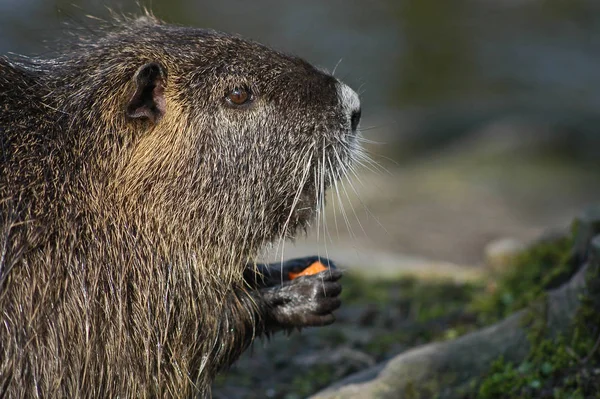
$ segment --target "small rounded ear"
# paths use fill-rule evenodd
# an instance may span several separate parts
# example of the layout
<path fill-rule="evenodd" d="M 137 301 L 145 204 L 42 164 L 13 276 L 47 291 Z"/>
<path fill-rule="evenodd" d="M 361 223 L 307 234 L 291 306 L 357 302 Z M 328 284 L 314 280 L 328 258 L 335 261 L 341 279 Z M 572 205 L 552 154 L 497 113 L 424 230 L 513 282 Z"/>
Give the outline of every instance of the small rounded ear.
<path fill-rule="evenodd" d="M 127 108 L 127 115 L 131 118 L 137 119 L 140 118 L 146 118 L 152 121 L 153 123 L 157 123 L 164 114 L 166 110 L 166 104 L 164 94 L 164 87 L 166 83 L 166 74 L 164 69 L 159 63 L 153 62 L 141 66 L 135 73 L 134 78 L 136 89 L 135 93 L 129 101 Z"/>

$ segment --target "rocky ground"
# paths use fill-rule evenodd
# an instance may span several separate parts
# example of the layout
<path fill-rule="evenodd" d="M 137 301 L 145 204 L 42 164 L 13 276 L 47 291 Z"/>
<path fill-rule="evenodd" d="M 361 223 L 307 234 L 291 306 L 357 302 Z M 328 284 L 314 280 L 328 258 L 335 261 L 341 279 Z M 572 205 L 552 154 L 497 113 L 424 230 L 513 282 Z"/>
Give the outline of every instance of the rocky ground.
<path fill-rule="evenodd" d="M 366 283 L 349 275 L 344 277 L 343 309 L 338 312 L 336 324 L 323 328 L 308 329 L 285 336 L 275 336 L 270 341 L 256 343 L 251 353 L 247 353 L 232 369 L 216 381 L 214 393 L 214 398 L 281 398 L 289 399 L 304 398 L 335 381 L 353 373 L 373 366 L 408 348 L 434 340 L 449 339 L 477 327 L 476 315 L 467 309 L 475 294 L 485 289 L 479 284 L 432 281 L 423 281 L 411 278 L 404 278 Z"/>
<path fill-rule="evenodd" d="M 513 255 L 542 234 L 564 233 L 573 217 L 588 205 L 600 200 L 599 168 L 589 161 L 579 162 L 552 151 L 534 152 L 518 147 L 493 145 L 485 138 L 461 141 L 441 152 L 434 152 L 408 163 L 384 162 L 389 172 L 377 173 L 365 169 L 354 182 L 358 195 L 347 185 L 349 200 L 344 198 L 348 229 L 337 203 L 330 198 L 326 227 L 293 245 L 285 244 L 285 258 L 316 253 L 336 260 L 348 271 L 343 280 L 343 303 L 334 325 L 276 336 L 269 341 L 260 341 L 228 372 L 220 376 L 214 387 L 214 398 L 304 398 L 352 373 L 372 367 L 408 349 L 428 342 L 449 340 L 490 323 L 525 304 L 543 291 L 541 274 L 548 265 L 558 265 L 565 248 L 560 246 L 544 262 L 520 263 L 516 268 L 530 270 L 524 275 L 505 273 L 505 267 L 514 271 Z M 532 377 L 522 370 L 530 390 L 547 383 L 542 377 Z M 503 379 L 508 371 L 500 364 L 501 376 L 491 377 Z M 270 256 L 278 260 L 282 254 L 273 252 Z M 531 367 L 526 364 L 513 367 Z"/>
<path fill-rule="evenodd" d="M 354 383 L 362 381 L 360 370 L 370 380 L 386 366 L 386 361 L 408 350 L 433 341 L 449 341 L 495 323 L 538 300 L 546 291 L 564 285 L 580 268 L 573 251 L 575 241 L 570 234 L 548 236 L 521 250 L 507 252 L 494 270 L 486 268 L 480 279 L 460 282 L 436 278 L 431 279 L 404 277 L 369 280 L 350 274 L 344 277 L 344 306 L 335 325 L 275 337 L 269 342 L 258 343 L 227 373 L 221 376 L 215 384 L 214 397 L 219 398 L 305 398 L 351 374 Z M 531 352 L 516 363 L 506 361 L 500 356 L 488 365 L 463 388 L 464 392 L 440 397 L 468 399 L 525 398 L 585 399 L 594 397 L 600 389 L 600 334 L 597 304 L 583 302 L 584 306 L 573 315 L 574 324 L 565 328 L 566 333 L 557 337 L 544 338 L 534 328 L 529 336 Z M 420 387 L 409 395 L 404 388 L 406 398 L 436 398 L 430 390 L 421 391 Z M 481 354 L 461 352 L 460 356 L 476 357 Z M 542 309 L 537 317 L 544 318 Z M 457 358 L 457 364 L 466 363 Z"/>

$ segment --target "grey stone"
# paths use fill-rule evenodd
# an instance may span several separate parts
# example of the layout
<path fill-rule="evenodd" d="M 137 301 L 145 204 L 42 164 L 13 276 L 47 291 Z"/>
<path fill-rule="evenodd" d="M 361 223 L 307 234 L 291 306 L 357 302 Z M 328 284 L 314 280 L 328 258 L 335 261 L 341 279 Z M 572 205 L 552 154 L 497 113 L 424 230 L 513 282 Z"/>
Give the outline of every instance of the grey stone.
<path fill-rule="evenodd" d="M 584 260 L 589 256 L 590 243 L 594 237 L 600 233 L 600 205 L 589 208 L 576 218 L 574 225 L 574 250 L 579 260 Z"/>

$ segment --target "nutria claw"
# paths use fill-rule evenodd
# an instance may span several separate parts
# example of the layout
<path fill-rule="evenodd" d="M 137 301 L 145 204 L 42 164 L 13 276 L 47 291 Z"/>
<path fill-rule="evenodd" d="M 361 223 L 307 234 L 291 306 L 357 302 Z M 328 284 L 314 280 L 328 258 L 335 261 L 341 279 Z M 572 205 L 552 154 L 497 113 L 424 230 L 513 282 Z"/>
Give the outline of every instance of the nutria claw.
<path fill-rule="evenodd" d="M 331 324 L 336 320 L 332 312 L 340 307 L 341 301 L 338 297 L 342 290 L 342 286 L 338 280 L 342 277 L 342 272 L 336 269 L 329 269 L 314 275 L 302 276 L 290 281 L 285 282 L 280 286 L 266 288 L 262 290 L 263 297 L 270 307 L 273 327 L 288 328 L 298 328 L 312 326 L 321 326 Z"/>

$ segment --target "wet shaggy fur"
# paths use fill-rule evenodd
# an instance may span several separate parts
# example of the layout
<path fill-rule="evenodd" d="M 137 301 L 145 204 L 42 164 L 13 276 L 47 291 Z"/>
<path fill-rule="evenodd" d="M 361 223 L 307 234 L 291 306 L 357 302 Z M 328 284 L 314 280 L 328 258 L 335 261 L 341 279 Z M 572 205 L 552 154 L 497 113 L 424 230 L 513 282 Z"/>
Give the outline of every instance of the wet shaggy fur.
<path fill-rule="evenodd" d="M 260 291 L 258 281 L 265 277 L 245 265 L 265 246 L 308 226 L 322 197 L 322 191 L 350 160 L 353 132 L 336 88 L 337 80 L 300 59 L 274 51 L 259 44 L 219 32 L 166 25 L 149 17 L 112 23 L 51 59 L 0 59 L 0 397 L 185 397 L 210 394 L 210 384 L 216 373 L 231 364 L 258 336 L 283 328 L 331 323 L 330 310 L 340 305 L 334 301 L 311 321 L 298 312 L 286 322 L 289 309 L 278 313 L 283 291 Z M 253 95 L 253 102 L 237 108 L 224 99 L 234 87 L 247 87 Z M 303 280 L 303 291 L 283 283 L 301 303 L 305 292 L 316 293 L 326 280 Z M 136 95 L 145 113 L 126 112 Z M 326 176 L 317 172 L 324 167 L 330 168 Z M 330 300 L 340 291 L 335 287 Z"/>

